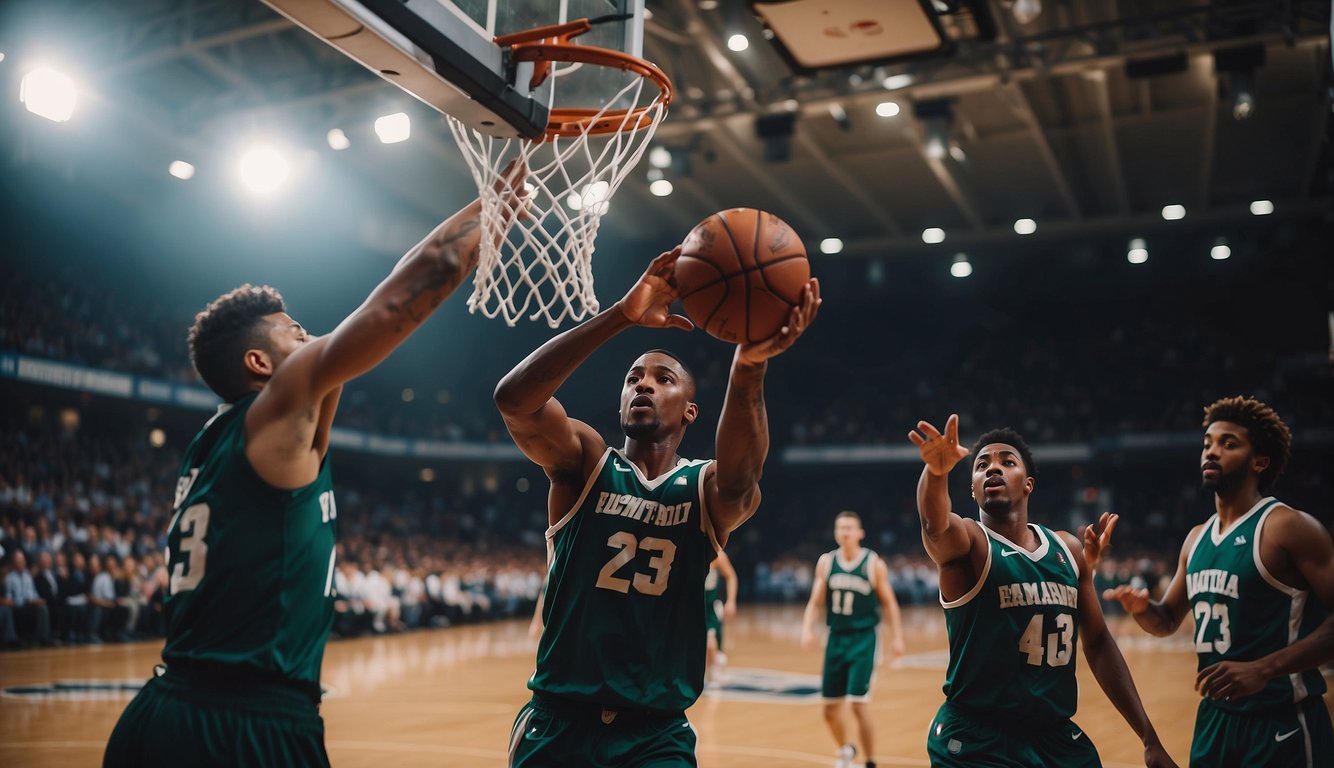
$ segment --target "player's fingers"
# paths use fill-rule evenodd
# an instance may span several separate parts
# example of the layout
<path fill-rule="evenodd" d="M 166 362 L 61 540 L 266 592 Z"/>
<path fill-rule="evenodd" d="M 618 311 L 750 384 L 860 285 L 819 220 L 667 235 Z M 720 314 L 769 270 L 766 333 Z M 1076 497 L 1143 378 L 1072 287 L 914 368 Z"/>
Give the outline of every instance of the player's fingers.
<path fill-rule="evenodd" d="M 919 421 L 918 428 L 929 440 L 939 439 L 943 438 L 941 432 L 933 425 L 925 421 Z"/>
<path fill-rule="evenodd" d="M 910 430 L 908 437 L 913 444 L 920 448 L 926 444 L 926 440 L 914 430 Z"/>
<path fill-rule="evenodd" d="M 694 324 L 687 318 L 681 315 L 672 314 L 667 317 L 667 326 L 683 330 L 690 331 L 695 328 Z"/>

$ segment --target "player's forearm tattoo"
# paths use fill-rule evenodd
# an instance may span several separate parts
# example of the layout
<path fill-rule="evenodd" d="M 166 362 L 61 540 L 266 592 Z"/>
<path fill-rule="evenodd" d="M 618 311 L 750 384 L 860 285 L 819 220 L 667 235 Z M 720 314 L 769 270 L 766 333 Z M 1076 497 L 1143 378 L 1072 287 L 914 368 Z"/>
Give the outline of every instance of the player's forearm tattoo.
<path fill-rule="evenodd" d="M 471 248 L 460 248 L 461 242 L 477 230 L 479 223 L 475 218 L 460 222 L 454 230 L 444 232 L 419 253 L 417 261 L 421 261 L 421 271 L 407 288 L 408 295 L 405 301 L 389 303 L 388 309 L 398 320 L 394 330 L 401 333 L 406 327 L 419 325 L 452 293 L 475 266 L 479 257 L 480 245 L 476 244 Z"/>

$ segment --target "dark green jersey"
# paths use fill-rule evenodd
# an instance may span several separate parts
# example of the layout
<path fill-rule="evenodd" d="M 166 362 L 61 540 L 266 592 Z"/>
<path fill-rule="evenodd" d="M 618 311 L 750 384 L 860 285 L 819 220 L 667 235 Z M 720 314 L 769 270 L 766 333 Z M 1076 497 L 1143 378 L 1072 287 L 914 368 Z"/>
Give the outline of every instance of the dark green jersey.
<path fill-rule="evenodd" d="M 826 621 L 832 631 L 847 631 L 873 628 L 879 624 L 881 616 L 880 602 L 874 586 L 874 569 L 877 556 L 872 550 L 862 548 L 860 555 L 851 562 L 843 561 L 840 548 L 827 554 L 829 564 L 826 573 Z"/>
<path fill-rule="evenodd" d="M 549 584 L 543 608 L 545 627 L 539 644 L 536 670 L 528 686 L 535 691 L 617 707 L 682 710 L 693 704 L 703 690 L 706 639 L 704 582 L 717 548 L 704 500 L 703 479 L 709 460 L 686 461 L 651 481 L 619 451 L 608 447 L 572 510 L 546 532 L 551 552 Z"/>
<path fill-rule="evenodd" d="M 1260 540 L 1266 518 L 1279 502 L 1272 497 L 1263 499 L 1225 531 L 1221 531 L 1216 513 L 1206 523 L 1186 560 L 1187 592 L 1196 627 L 1195 641 L 1199 670 L 1222 661 L 1251 661 L 1280 650 L 1309 634 L 1325 617 L 1320 605 L 1311 601 L 1309 591 L 1295 589 L 1278 581 L 1267 571 L 1260 559 Z M 1213 705 L 1232 712 L 1254 711 L 1322 695 L 1327 687 L 1318 669 L 1271 679 L 1259 693 L 1233 701 L 1216 701 Z"/>
<path fill-rule="evenodd" d="M 1075 712 L 1077 701 L 1075 662 L 1078 629 L 1077 602 L 1078 562 L 1058 535 L 1046 528 L 1029 523 L 1040 545 L 1030 553 L 983 526 L 989 548 L 985 567 L 974 589 L 952 602 L 943 601 L 951 655 L 943 689 L 949 702 L 971 712 L 1014 720 L 1068 719 Z"/>
<path fill-rule="evenodd" d="M 245 416 L 255 397 L 251 394 L 230 407 L 224 405 L 187 447 L 181 466 L 167 548 L 170 583 L 165 603 L 166 643 L 162 656 L 168 664 L 181 660 L 248 666 L 308 685 L 318 685 L 322 657 L 333 618 L 333 577 L 336 516 L 329 460 L 323 462 L 315 482 L 294 491 L 277 490 L 258 477 L 245 454 Z"/>

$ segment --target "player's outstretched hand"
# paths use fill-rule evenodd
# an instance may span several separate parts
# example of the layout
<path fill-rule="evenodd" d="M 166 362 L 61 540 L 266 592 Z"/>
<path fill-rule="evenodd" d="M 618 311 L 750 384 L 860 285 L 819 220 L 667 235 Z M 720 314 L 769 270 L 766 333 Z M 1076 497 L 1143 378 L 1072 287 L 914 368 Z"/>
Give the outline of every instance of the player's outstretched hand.
<path fill-rule="evenodd" d="M 638 325 L 660 328 L 677 328 L 690 331 L 695 327 L 687 317 L 670 313 L 670 305 L 679 297 L 674 276 L 675 264 L 681 253 L 681 247 L 677 246 L 670 251 L 662 253 L 651 262 L 646 271 L 619 302 L 621 310 L 630 321 Z"/>
<path fill-rule="evenodd" d="M 909 438 L 912 443 L 917 446 L 928 471 L 937 476 L 946 476 L 957 462 L 968 455 L 969 450 L 959 445 L 958 434 L 958 414 L 951 414 L 947 421 L 944 434 L 927 421 L 918 421 L 917 431 L 910 431 Z"/>
<path fill-rule="evenodd" d="M 1136 588 L 1128 584 L 1124 584 L 1116 587 L 1104 590 L 1102 596 L 1105 601 L 1118 601 L 1128 614 L 1135 615 L 1147 611 L 1150 600 L 1148 589 Z"/>
<path fill-rule="evenodd" d="M 1144 755 L 1146 768 L 1178 768 L 1177 764 L 1174 762 L 1160 743 L 1146 747 Z"/>
<path fill-rule="evenodd" d="M 1112 533 L 1119 519 L 1119 515 L 1107 512 L 1103 512 L 1096 524 L 1085 527 L 1083 534 L 1083 554 L 1089 571 L 1093 572 L 1110 548 Z"/>
<path fill-rule="evenodd" d="M 792 308 L 787 322 L 773 337 L 760 341 L 738 345 L 737 361 L 745 363 L 760 363 L 786 351 L 816 318 L 821 302 L 818 278 L 811 278 L 803 290 L 800 304 Z"/>

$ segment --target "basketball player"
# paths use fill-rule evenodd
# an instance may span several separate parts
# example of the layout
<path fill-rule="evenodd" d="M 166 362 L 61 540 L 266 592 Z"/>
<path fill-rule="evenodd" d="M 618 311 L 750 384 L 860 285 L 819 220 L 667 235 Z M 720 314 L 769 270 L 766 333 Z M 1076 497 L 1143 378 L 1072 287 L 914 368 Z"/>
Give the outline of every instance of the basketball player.
<path fill-rule="evenodd" d="M 1082 633 L 1085 657 L 1100 686 L 1142 741 L 1146 766 L 1173 766 L 1145 712 L 1121 653 L 1105 624 L 1091 578 L 1118 518 L 1105 513 L 1096 525 L 1085 528 L 1084 540 L 1028 522 L 1028 499 L 1034 488 L 1036 471 L 1029 448 L 1013 429 L 997 429 L 982 435 L 972 452 L 972 495 L 980 507 L 980 523 L 952 512 L 947 483 L 948 472 L 971 452 L 958 444 L 958 415 L 950 415 L 943 433 L 923 420 L 909 436 L 926 463 L 918 487 L 918 503 L 924 548 L 937 566 L 951 654 L 944 686 L 946 700 L 930 727 L 927 746 L 932 766 L 1099 766 L 1101 762 L 1087 735 L 1070 720 L 1076 708 L 1075 647 Z"/>
<path fill-rule="evenodd" d="M 710 565 L 705 581 L 706 675 L 706 685 L 720 684 L 728 658 L 723 651 L 723 631 L 724 621 L 735 616 L 738 581 L 736 572 L 725 552 L 720 550 Z M 720 596 L 719 581 L 724 585 Z"/>
<path fill-rule="evenodd" d="M 821 556 L 817 563 L 812 591 L 804 613 L 801 643 L 805 649 L 813 645 L 816 616 L 824 606 L 829 632 L 822 673 L 822 696 L 824 700 L 824 717 L 837 746 L 837 768 L 850 768 L 856 750 L 846 737 L 844 702 L 850 702 L 866 757 L 865 768 L 875 768 L 874 736 L 868 707 L 874 667 L 879 662 L 877 630 L 883 614 L 888 620 L 891 633 L 891 651 L 896 659 L 905 652 L 898 602 L 889 582 L 887 565 L 871 550 L 860 546 L 865 534 L 857 512 L 842 511 L 834 518 L 834 536 L 838 548 Z"/>
<path fill-rule="evenodd" d="M 333 619 L 336 512 L 328 453 L 330 428 L 344 383 L 378 365 L 447 298 L 477 264 L 480 203 L 474 202 L 445 221 L 403 258 L 363 304 L 326 336 L 316 338 L 286 314 L 282 298 L 273 288 L 244 285 L 216 299 L 197 315 L 189 336 L 192 360 L 203 381 L 226 402 L 186 448 L 176 489 L 175 514 L 168 531 L 169 590 L 164 603 L 166 627 L 165 672 L 149 680 L 124 711 L 109 740 L 103 762 L 108 766 L 259 765 L 328 765 L 319 710 L 319 666 Z M 513 188 L 522 190 L 523 170 L 512 166 L 504 172 Z M 523 204 L 518 195 L 508 196 L 511 213 Z"/>
<path fill-rule="evenodd" d="M 1194 767 L 1261 766 L 1276 768 L 1327 765 L 1334 757 L 1334 731 L 1322 696 L 1327 686 L 1317 667 L 1334 659 L 1334 574 L 1334 550 L 1328 530 L 1314 518 L 1266 495 L 1282 472 L 1290 455 L 1291 432 L 1271 408 L 1251 398 L 1224 398 L 1205 408 L 1201 468 L 1203 488 L 1214 493 L 1216 513 L 1188 534 L 1179 556 L 1178 568 L 1161 601 L 1151 601 L 1147 590 L 1123 586 L 1105 591 L 1105 597 L 1118 600 L 1144 630 L 1159 636 L 1173 635 L 1187 614 L 1196 617 L 1197 685 L 1200 696 L 1189 764 Z"/>
<path fill-rule="evenodd" d="M 691 329 L 688 319 L 670 313 L 677 249 L 660 255 L 622 299 L 591 319 L 549 340 L 509 372 L 496 387 L 496 403 L 517 446 L 549 475 L 549 578 L 535 672 L 528 684 L 534 697 L 518 714 L 511 735 L 509 758 L 511 767 L 625 768 L 695 766 L 695 735 L 683 713 L 702 694 L 705 658 L 705 579 L 710 564 L 731 531 L 751 516 L 760 502 L 759 480 L 769 444 L 763 385 L 768 359 L 788 349 L 815 317 L 819 301 L 818 283 L 810 280 L 784 328 L 771 339 L 736 346 L 716 437 L 717 460 L 685 460 L 676 454 L 686 428 L 699 417 L 693 374 L 671 353 L 655 349 L 636 358 L 622 380 L 619 411 L 625 442 L 613 449 L 592 426 L 569 417 L 553 393 L 597 347 L 630 326 Z"/>

